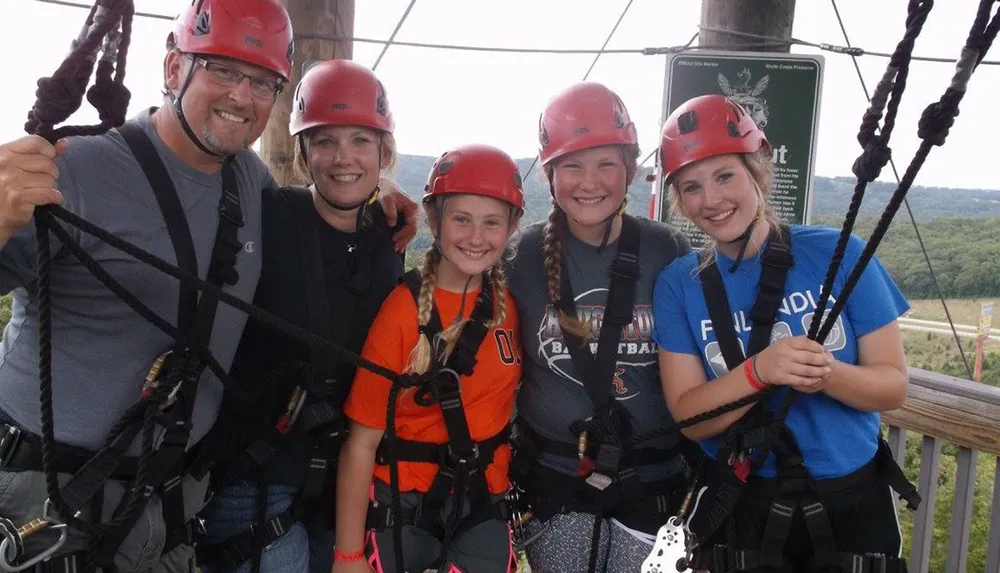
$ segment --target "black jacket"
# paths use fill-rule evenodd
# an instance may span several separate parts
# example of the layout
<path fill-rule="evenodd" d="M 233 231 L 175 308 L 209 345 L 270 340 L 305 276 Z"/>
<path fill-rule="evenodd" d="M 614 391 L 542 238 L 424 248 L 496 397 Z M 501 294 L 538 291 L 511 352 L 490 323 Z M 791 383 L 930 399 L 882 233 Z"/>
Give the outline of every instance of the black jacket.
<path fill-rule="evenodd" d="M 340 233 L 327 225 L 317 213 L 308 189 L 286 187 L 262 192 L 262 244 L 263 266 L 253 305 L 359 354 L 370 326 L 384 298 L 394 288 L 403 272 L 403 257 L 393 249 L 392 234 L 377 202 L 367 207 L 369 214 L 357 234 Z M 233 381 L 257 399 L 248 404 L 227 393 L 218 422 L 220 445 L 231 452 L 246 446 L 281 419 L 294 388 L 306 381 L 306 363 L 315 373 L 313 383 L 318 382 L 324 395 L 312 391 L 306 404 L 322 398 L 340 412 L 356 370 L 352 363 L 338 360 L 330 351 L 316 350 L 252 318 L 247 324 L 231 370 Z M 297 453 L 287 451 L 266 463 L 269 483 L 298 483 L 304 463 L 302 447 Z"/>

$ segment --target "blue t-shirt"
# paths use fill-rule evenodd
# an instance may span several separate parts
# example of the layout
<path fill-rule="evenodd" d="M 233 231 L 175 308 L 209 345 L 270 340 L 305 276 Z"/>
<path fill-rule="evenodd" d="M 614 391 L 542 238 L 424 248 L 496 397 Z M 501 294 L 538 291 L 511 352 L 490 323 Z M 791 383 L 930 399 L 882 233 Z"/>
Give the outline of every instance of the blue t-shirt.
<path fill-rule="evenodd" d="M 816 479 L 844 476 L 856 470 L 871 460 L 877 450 L 880 416 L 875 412 L 861 412 L 820 392 L 797 395 L 786 422 L 797 442 L 811 476 Z M 655 321 L 654 339 L 665 351 L 700 355 L 709 382 L 729 372 L 714 333 L 700 282 L 694 277 L 699 262 L 697 252 L 676 260 L 660 272 L 655 285 L 653 301 Z M 771 336 L 772 343 L 782 338 L 806 334 L 819 300 L 822 284 L 839 235 L 839 230 L 792 225 L 790 230 L 794 266 L 788 273 L 783 298 Z M 857 339 L 890 323 L 908 310 L 909 306 L 896 285 L 877 259 L 873 257 L 823 345 L 840 361 L 856 365 L 858 358 Z M 727 271 L 734 261 L 717 251 L 718 262 L 741 348 L 745 353 L 752 325 L 749 315 L 755 300 L 761 271 L 760 254 L 745 259 L 734 272 Z M 831 308 L 866 244 L 856 236 L 851 236 L 826 309 Z M 700 441 L 701 447 L 714 459 L 720 437 Z M 773 454 L 760 470 L 759 475 L 772 478 L 776 474 Z M 788 390 L 782 389 L 769 399 L 766 406 L 776 411 Z"/>

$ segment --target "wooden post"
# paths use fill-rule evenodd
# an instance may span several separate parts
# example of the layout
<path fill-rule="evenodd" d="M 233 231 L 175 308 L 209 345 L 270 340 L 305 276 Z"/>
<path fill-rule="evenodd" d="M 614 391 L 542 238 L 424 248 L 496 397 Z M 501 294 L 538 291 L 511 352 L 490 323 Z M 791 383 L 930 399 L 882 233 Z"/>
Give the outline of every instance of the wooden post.
<path fill-rule="evenodd" d="M 791 37 L 795 6 L 795 0 L 703 0 L 701 22 L 702 27 L 721 28 L 749 34 L 753 34 L 786 40 Z M 741 50 L 789 52 L 789 45 L 770 47 L 744 47 L 750 44 L 761 44 L 764 40 L 750 38 L 723 33 L 701 30 L 698 43 L 702 45 L 722 46 L 735 51 Z"/>
<path fill-rule="evenodd" d="M 281 0 L 287 6 L 295 33 L 295 53 L 291 80 L 276 101 L 267 126 L 260 140 L 260 155 L 278 182 L 282 185 L 300 183 L 293 174 L 294 140 L 289 135 L 288 128 L 295 87 L 301 78 L 303 64 L 310 60 L 321 60 L 338 58 L 353 59 L 353 42 L 320 39 L 315 36 L 350 38 L 354 33 L 355 0 Z"/>

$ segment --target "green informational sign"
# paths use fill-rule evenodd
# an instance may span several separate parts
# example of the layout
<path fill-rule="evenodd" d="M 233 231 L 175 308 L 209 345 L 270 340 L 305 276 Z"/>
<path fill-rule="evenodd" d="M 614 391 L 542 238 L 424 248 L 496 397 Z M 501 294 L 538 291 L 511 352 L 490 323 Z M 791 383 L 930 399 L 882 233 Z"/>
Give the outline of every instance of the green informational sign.
<path fill-rule="evenodd" d="M 667 58 L 662 121 L 675 109 L 689 99 L 700 95 L 719 94 L 726 95 L 746 108 L 766 134 L 771 145 L 774 174 L 770 201 L 773 212 L 788 223 L 807 224 L 810 218 L 810 202 L 822 80 L 823 56 L 812 55 L 753 52 L 720 52 L 698 51 L 671 55 Z M 660 186 L 655 216 L 679 226 L 696 245 L 702 244 L 703 238 L 699 230 L 684 218 L 671 213 Z"/>

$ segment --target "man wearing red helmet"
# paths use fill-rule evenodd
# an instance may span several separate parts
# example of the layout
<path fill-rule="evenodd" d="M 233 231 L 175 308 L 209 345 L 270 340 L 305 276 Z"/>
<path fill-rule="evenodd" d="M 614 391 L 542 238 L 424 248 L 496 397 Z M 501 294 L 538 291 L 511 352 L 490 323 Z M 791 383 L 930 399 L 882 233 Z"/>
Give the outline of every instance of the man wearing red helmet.
<path fill-rule="evenodd" d="M 394 250 L 391 231 L 377 201 L 380 177 L 389 174 L 396 160 L 392 115 L 383 85 L 369 69 L 348 60 L 321 61 L 308 69 L 296 89 L 290 126 L 296 145 L 296 169 L 309 188 L 290 187 L 264 191 L 262 221 L 264 245 L 263 266 L 253 304 L 355 353 L 359 352 L 381 303 L 403 275 L 403 260 Z M 208 573 L 249 570 L 254 563 L 265 573 L 305 571 L 329 573 L 333 559 L 334 473 L 346 424 L 340 413 L 356 368 L 290 338 L 253 319 L 247 325 L 231 371 L 238 384 L 257 389 L 252 402 L 230 394 L 209 441 L 217 494 L 199 517 L 205 519 L 206 535 L 198 544 L 199 565 Z"/>
<path fill-rule="evenodd" d="M 13 318 L 7 326 L 0 355 L 0 424 L 4 438 L 0 447 L 0 525 L 9 529 L 44 515 L 55 525 L 61 517 L 50 510 L 43 475 L 37 347 L 39 324 L 32 217 L 36 205 L 59 203 L 88 220 L 246 300 L 252 299 L 260 271 L 261 189 L 277 186 L 264 165 L 248 146 L 261 135 L 279 93 L 291 75 L 293 35 L 288 13 L 274 0 L 200 0 L 187 2 L 168 38 L 164 62 L 164 107 L 144 111 L 117 130 L 95 137 L 75 138 L 52 145 L 32 135 L 0 147 L 0 291 L 13 293 Z M 183 345 L 139 316 L 58 245 L 53 255 L 52 284 L 54 448 L 49 465 L 66 480 L 100 452 L 101 459 L 63 489 L 61 496 L 91 524 L 116 522 L 98 536 L 52 527 L 26 538 L 20 555 L 4 552 L 9 566 L 32 566 L 25 562 L 52 548 L 54 557 L 38 566 L 47 571 L 97 566 L 106 571 L 192 571 L 195 563 L 187 522 L 205 502 L 207 479 L 186 474 L 190 447 L 198 443 L 214 422 L 222 394 L 220 379 L 230 367 L 246 315 L 189 288 L 75 229 L 69 232 L 108 273 L 167 323 L 178 325 Z M 116 424 L 141 399 L 145 409 L 151 395 L 164 400 L 162 415 L 149 422 Z M 116 443 L 105 442 L 113 428 L 124 432 Z M 136 435 L 156 438 L 154 447 Z M 139 471 L 138 457 L 150 461 Z"/>
<path fill-rule="evenodd" d="M 697 544 L 692 568 L 714 571 L 835 571 L 868 573 L 906 571 L 890 486 L 914 504 L 920 502 L 879 435 L 879 411 L 896 408 L 905 400 L 907 382 L 905 360 L 897 319 L 909 306 L 876 258 L 869 263 L 831 333 L 822 344 L 806 337 L 839 233 L 832 229 L 784 225 L 772 214 L 767 202 L 772 174 L 771 152 L 764 134 L 744 109 L 720 94 L 693 98 L 676 109 L 664 123 L 659 152 L 671 207 L 694 222 L 715 243 L 672 263 L 658 275 L 653 298 L 664 392 L 669 409 L 676 418 L 685 419 L 776 385 L 784 388 L 765 401 L 684 429 L 685 436 L 697 441 L 709 459 L 696 482 L 705 487 L 687 524 Z M 791 390 L 799 392 L 779 432 L 762 432 L 774 423 L 774 413 Z M 846 245 L 843 269 L 853 268 L 865 245 L 853 235 Z M 840 292 L 849 272 L 838 273 L 832 293 Z M 761 450 L 773 452 L 759 460 Z"/>
<path fill-rule="evenodd" d="M 521 436 L 517 445 L 516 478 L 535 518 L 526 527 L 528 560 L 534 572 L 637 571 L 648 553 L 655 530 L 679 503 L 686 481 L 686 465 L 679 451 L 683 438 L 677 432 L 633 445 L 629 439 L 669 424 L 656 369 L 656 353 L 652 340 L 652 280 L 661 268 L 690 249 L 687 239 L 665 224 L 624 215 L 627 189 L 636 172 L 639 152 L 636 130 L 620 97 L 603 85 L 591 82 L 573 85 L 554 97 L 543 111 L 539 124 L 540 159 L 554 200 L 547 223 L 529 226 L 521 239 L 511 273 L 511 284 L 521 317 L 526 361 L 523 385 L 518 398 Z"/>
<path fill-rule="evenodd" d="M 371 328 L 362 356 L 394 371 L 408 373 L 416 387 L 402 388 L 367 370 L 359 369 L 343 412 L 352 420 L 338 470 L 335 573 L 398 573 L 434 568 L 443 572 L 506 573 L 512 562 L 509 530 L 499 501 L 508 489 L 509 448 L 508 431 L 521 370 L 517 312 L 507 289 L 503 265 L 509 239 L 525 207 L 518 165 L 503 151 L 484 145 L 466 145 L 443 154 L 432 167 L 423 203 L 434 238 L 422 267 L 407 274 L 405 281 L 388 296 Z"/>

